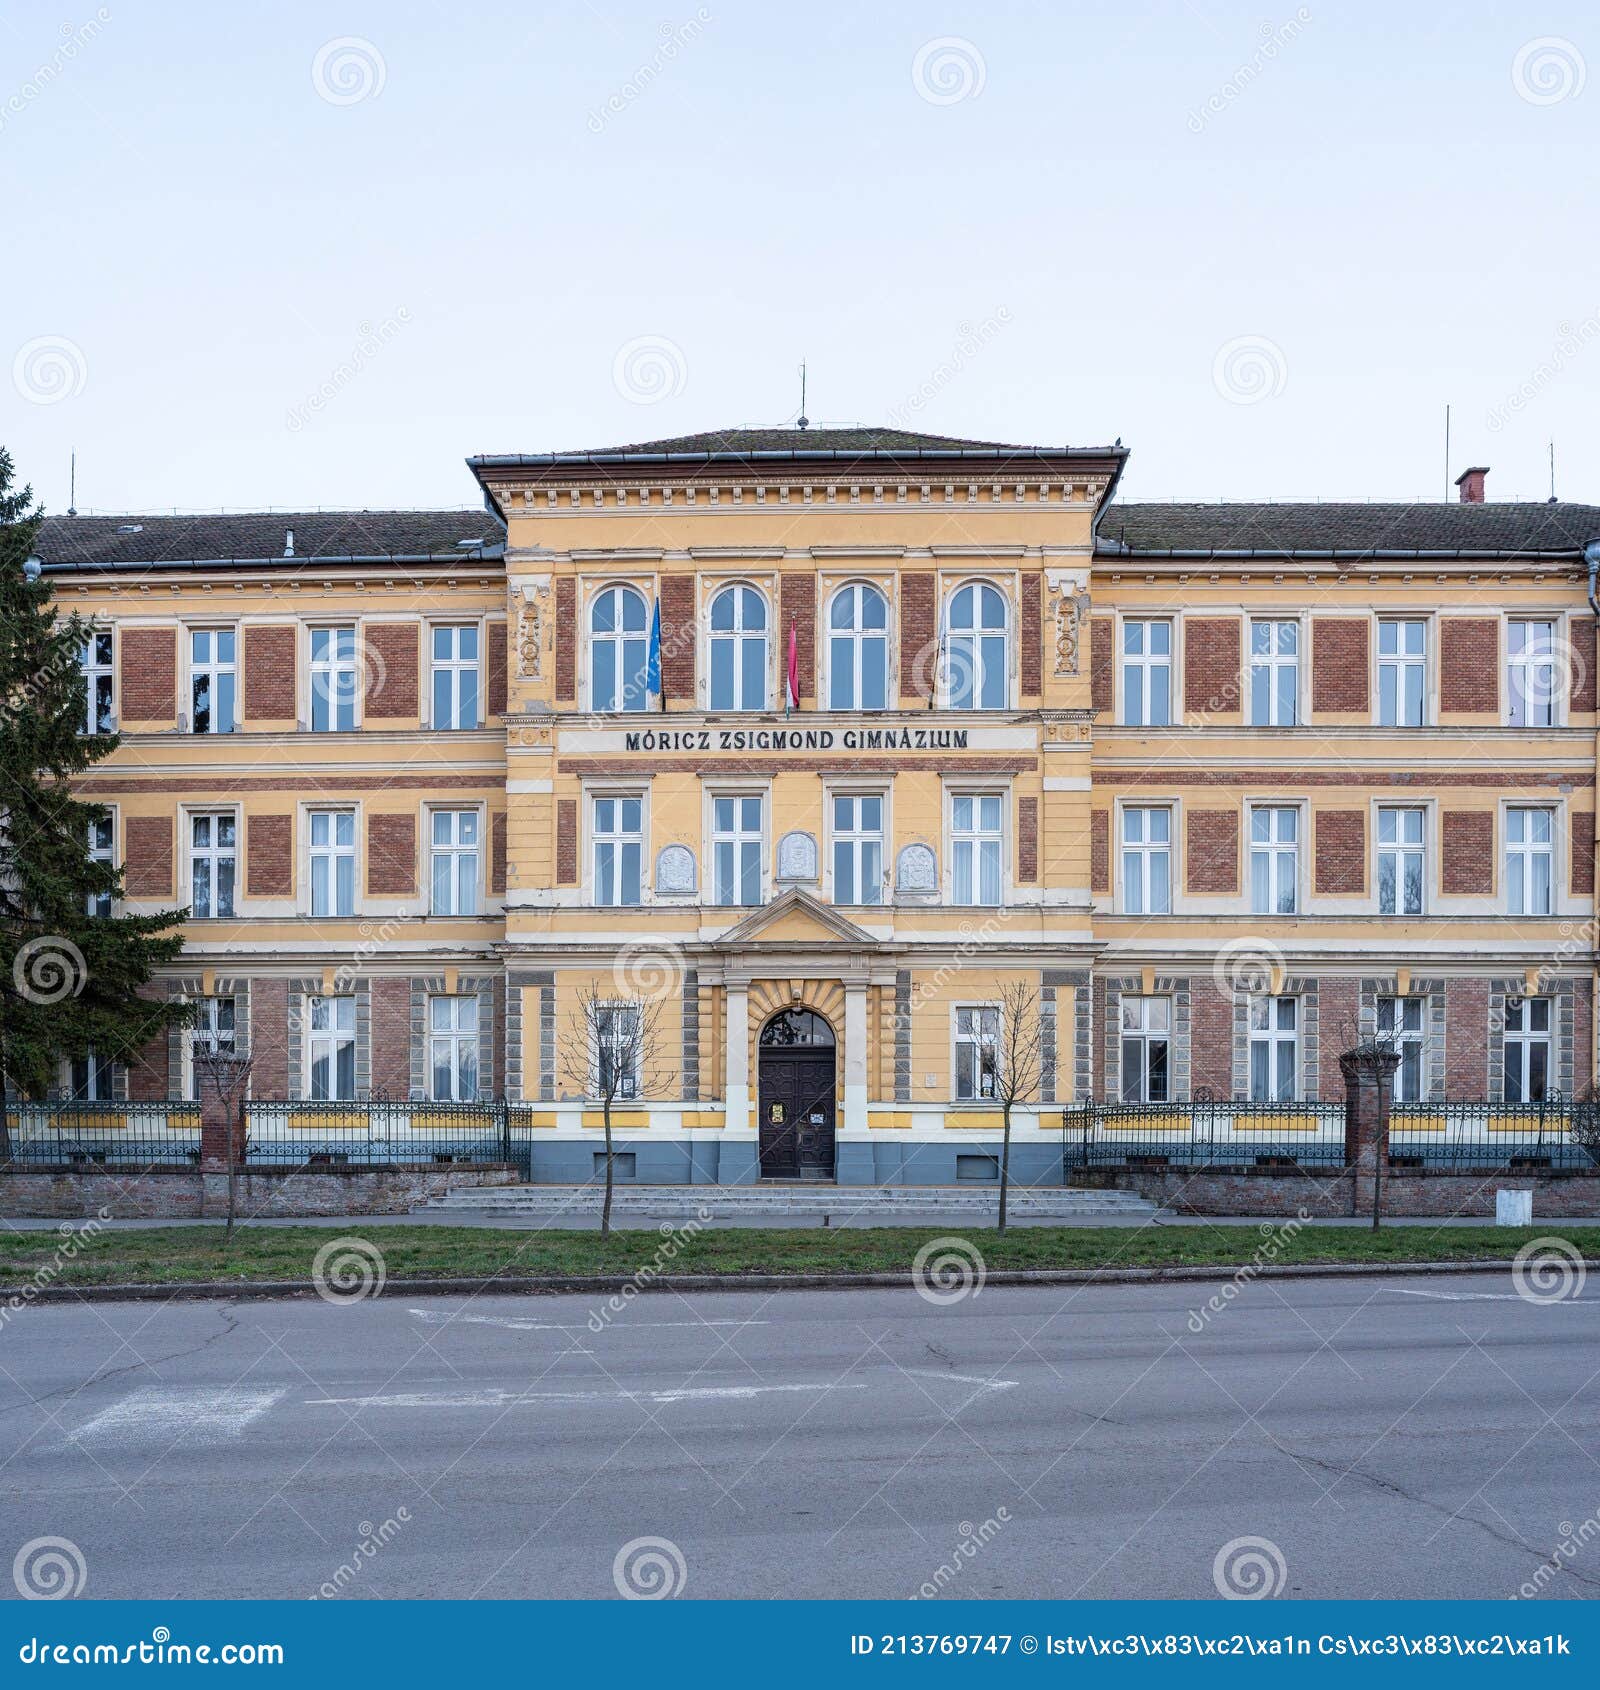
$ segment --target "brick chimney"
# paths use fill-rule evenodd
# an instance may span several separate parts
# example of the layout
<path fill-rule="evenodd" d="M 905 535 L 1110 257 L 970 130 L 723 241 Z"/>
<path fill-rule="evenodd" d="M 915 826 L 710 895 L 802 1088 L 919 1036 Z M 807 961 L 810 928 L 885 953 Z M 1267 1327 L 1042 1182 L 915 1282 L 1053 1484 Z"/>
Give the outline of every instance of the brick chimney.
<path fill-rule="evenodd" d="M 1485 484 L 1489 466 L 1476 466 L 1467 469 L 1458 477 L 1455 483 L 1459 490 L 1459 501 L 1464 504 L 1485 502 Z"/>

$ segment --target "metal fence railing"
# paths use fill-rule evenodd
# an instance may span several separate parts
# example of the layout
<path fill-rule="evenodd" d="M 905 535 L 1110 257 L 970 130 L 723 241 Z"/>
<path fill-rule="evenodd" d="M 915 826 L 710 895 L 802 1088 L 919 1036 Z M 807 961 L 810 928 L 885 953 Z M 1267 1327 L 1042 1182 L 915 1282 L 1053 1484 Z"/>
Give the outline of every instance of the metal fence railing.
<path fill-rule="evenodd" d="M 1064 1161 L 1068 1169 L 1169 1164 L 1193 1167 L 1289 1164 L 1338 1166 L 1345 1158 L 1345 1106 L 1313 1102 L 1250 1103 L 1219 1100 L 1197 1100 L 1164 1104 L 1084 1103 L 1063 1110 Z"/>
<path fill-rule="evenodd" d="M 1393 1105 L 1390 1118 L 1389 1161 L 1392 1167 L 1447 1168 L 1461 1172 L 1504 1170 L 1600 1172 L 1600 1103 L 1552 1098 L 1528 1103 L 1438 1102 Z"/>
<path fill-rule="evenodd" d="M 401 1102 L 320 1102 L 293 1100 L 246 1103 L 243 1162 L 248 1166 L 434 1165 L 454 1163 L 521 1162 L 527 1158 L 526 1108 L 501 1102 L 453 1103 Z"/>
<path fill-rule="evenodd" d="M 170 1166 L 192 1165 L 200 1160 L 200 1109 L 198 1103 L 121 1101 L 104 1103 L 84 1102 L 9 1103 L 7 1110 L 0 1159 L 25 1168 L 57 1167 L 66 1168 Z"/>

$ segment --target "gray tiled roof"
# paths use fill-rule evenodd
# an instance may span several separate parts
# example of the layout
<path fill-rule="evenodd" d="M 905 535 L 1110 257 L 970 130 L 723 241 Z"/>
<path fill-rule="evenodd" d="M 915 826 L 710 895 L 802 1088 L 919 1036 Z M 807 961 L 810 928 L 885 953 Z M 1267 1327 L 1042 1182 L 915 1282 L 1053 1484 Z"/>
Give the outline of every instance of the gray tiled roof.
<path fill-rule="evenodd" d="M 951 437 L 881 427 L 813 428 L 778 428 L 717 430 L 624 445 L 541 454 L 485 455 L 467 460 L 474 469 L 581 462 L 607 462 L 628 459 L 786 457 L 800 459 L 887 453 L 933 458 L 975 455 L 986 458 L 1076 455 L 1122 455 L 1121 447 L 1079 448 L 1019 445 Z"/>
<path fill-rule="evenodd" d="M 1338 554 L 1354 560 L 1364 556 L 1432 554 L 1500 557 L 1533 554 L 1579 557 L 1586 542 L 1600 537 L 1600 507 L 1567 503 L 1331 503 L 1113 504 L 1101 515 L 1097 547 L 1102 554 L 1130 553 L 1136 555 L 1264 553 L 1289 556 Z"/>
<path fill-rule="evenodd" d="M 286 567 L 314 560 L 498 557 L 504 549 L 504 530 L 497 518 L 480 507 L 458 510 L 277 512 L 212 515 L 49 516 L 43 523 L 35 548 L 46 567 L 87 569 L 150 567 L 197 562 L 271 562 Z M 286 536 L 292 531 L 294 556 L 285 558 Z"/>

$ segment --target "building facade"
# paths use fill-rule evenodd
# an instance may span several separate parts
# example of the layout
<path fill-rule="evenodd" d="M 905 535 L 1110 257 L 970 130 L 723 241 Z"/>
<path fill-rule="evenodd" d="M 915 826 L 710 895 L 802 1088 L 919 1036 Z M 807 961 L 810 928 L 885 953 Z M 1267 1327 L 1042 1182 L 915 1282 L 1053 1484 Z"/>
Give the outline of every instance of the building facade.
<path fill-rule="evenodd" d="M 1402 1099 L 1524 1102 L 1590 1085 L 1595 1048 L 1595 621 L 1584 560 L 1600 508 L 1483 503 L 1481 472 L 1464 477 L 1462 504 L 1136 506 L 1116 500 L 1123 448 L 1017 448 L 881 430 L 782 430 L 698 435 L 609 451 L 473 458 L 482 512 L 48 521 L 39 548 L 61 603 L 102 629 L 84 653 L 89 707 L 119 726 L 123 744 L 83 785 L 114 810 L 102 848 L 124 861 L 129 908 L 188 908 L 186 962 L 161 988 L 197 1000 L 197 1028 L 127 1063 L 70 1065 L 64 1090 L 157 1099 L 191 1093 L 193 1040 L 249 1041 L 255 1097 L 334 1101 L 505 1098 L 517 1104 L 534 1179 L 587 1180 L 597 1169 L 595 1015 L 635 1016 L 649 1028 L 614 1112 L 625 1178 L 733 1182 L 768 1177 L 916 1183 L 994 1178 L 999 1134 L 994 1068 L 1009 987 L 1027 993 L 1038 1032 L 1039 1082 L 1014 1114 L 1013 1167 L 1021 1180 L 1058 1177 L 1065 1104 L 1341 1098 L 1338 1051 L 1377 1032 L 1397 1042 Z"/>

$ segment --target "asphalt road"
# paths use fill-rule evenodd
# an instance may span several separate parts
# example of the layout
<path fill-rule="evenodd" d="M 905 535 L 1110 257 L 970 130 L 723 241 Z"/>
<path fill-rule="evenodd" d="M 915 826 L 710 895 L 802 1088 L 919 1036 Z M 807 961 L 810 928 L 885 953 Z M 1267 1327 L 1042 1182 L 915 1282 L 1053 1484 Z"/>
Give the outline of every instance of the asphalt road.
<path fill-rule="evenodd" d="M 1267 1539 L 1224 1557 L 1223 1583 L 1263 1578 L 1284 1596 L 1507 1597 L 1532 1580 L 1548 1598 L 1600 1597 L 1600 1536 L 1570 1557 L 1554 1553 L 1562 1535 L 1600 1510 L 1600 1289 L 1537 1305 L 1497 1276 L 1252 1283 L 1210 1319 L 1191 1318 L 1220 1285 L 1000 1289 L 936 1307 L 912 1292 L 647 1295 L 611 1319 L 576 1297 L 42 1306 L 15 1311 L 0 1332 L 0 1566 L 38 1537 L 66 1538 L 82 1556 L 85 1597 L 374 1596 L 597 1597 L 658 1576 L 691 1597 L 910 1596 L 926 1585 L 954 1596 L 1216 1597 L 1218 1552 L 1238 1539 Z M 618 1551 L 648 1537 L 672 1547 L 635 1549 L 617 1573 Z"/>

